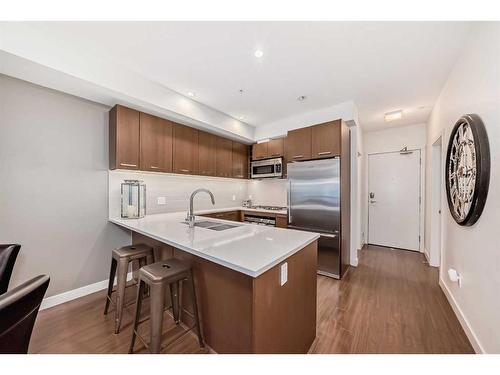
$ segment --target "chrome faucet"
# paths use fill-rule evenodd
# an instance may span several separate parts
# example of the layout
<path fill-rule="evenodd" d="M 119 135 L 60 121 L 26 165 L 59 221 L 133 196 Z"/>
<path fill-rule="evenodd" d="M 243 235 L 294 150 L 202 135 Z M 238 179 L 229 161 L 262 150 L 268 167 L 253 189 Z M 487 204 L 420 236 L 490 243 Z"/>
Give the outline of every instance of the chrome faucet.
<path fill-rule="evenodd" d="M 213 205 L 215 205 L 215 200 L 214 196 L 211 191 L 207 189 L 201 188 L 194 191 L 193 192 L 190 197 L 190 201 L 189 208 L 185 221 L 189 223 L 189 227 L 192 228 L 194 227 L 195 219 L 194 211 L 193 206 L 193 200 L 196 194 L 200 192 L 205 192 L 210 195 L 211 199 Z"/>

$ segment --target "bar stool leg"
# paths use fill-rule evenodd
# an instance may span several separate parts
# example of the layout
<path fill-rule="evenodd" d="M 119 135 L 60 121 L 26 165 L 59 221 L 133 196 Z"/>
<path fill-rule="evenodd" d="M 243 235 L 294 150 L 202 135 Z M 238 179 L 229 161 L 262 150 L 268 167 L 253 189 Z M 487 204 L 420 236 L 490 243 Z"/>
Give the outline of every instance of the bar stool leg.
<path fill-rule="evenodd" d="M 178 298 L 177 302 L 178 306 L 178 320 L 177 324 L 179 324 L 181 322 L 183 306 L 183 300 L 182 302 L 183 294 L 183 280 L 181 280 L 177 282 L 178 286 L 177 287 Z"/>
<path fill-rule="evenodd" d="M 108 312 L 109 307 L 113 288 L 115 276 L 116 275 L 117 261 L 113 258 L 112 257 L 111 263 L 109 279 L 108 286 L 106 302 L 104 312 L 105 316 Z"/>
<path fill-rule="evenodd" d="M 189 271 L 189 277 L 191 286 L 193 303 L 194 314 L 196 327 L 197 329 L 197 334 L 200 346 L 200 347 L 204 347 L 204 342 L 202 337 L 200 324 L 198 310 L 197 302 L 196 298 L 196 294 L 193 275 L 192 271 L 193 270 Z"/>
<path fill-rule="evenodd" d="M 132 334 L 131 343 L 129 349 L 129 354 L 132 354 L 135 343 L 137 329 L 139 324 L 140 317 L 142 306 L 142 302 L 145 284 L 144 281 L 142 281 L 139 277 L 139 284 L 137 289 L 136 304 L 136 311 L 134 319 Z"/>
<path fill-rule="evenodd" d="M 123 258 L 119 260 L 117 278 L 117 292 L 116 303 L 115 326 L 115 334 L 118 334 L 120 329 L 125 297 L 125 291 L 127 279 L 128 267 L 128 259 Z"/>
<path fill-rule="evenodd" d="M 150 346 L 150 353 L 159 353 L 161 348 L 162 325 L 163 321 L 164 302 L 165 296 L 165 286 L 162 284 L 151 284 L 150 287 L 150 339 L 151 337 Z"/>
<path fill-rule="evenodd" d="M 179 311 L 178 302 L 176 297 L 176 293 L 178 293 L 177 288 L 176 290 L 175 284 L 171 283 L 169 285 L 171 303 L 172 307 L 172 312 L 175 323 L 178 324 L 178 317 Z"/>

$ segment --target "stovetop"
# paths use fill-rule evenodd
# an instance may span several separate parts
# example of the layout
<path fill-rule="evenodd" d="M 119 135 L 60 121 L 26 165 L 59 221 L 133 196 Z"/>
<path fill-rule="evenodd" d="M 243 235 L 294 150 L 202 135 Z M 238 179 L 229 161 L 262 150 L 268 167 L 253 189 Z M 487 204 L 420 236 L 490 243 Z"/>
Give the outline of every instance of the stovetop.
<path fill-rule="evenodd" d="M 274 206 L 256 205 L 252 205 L 254 206 L 250 206 L 247 208 L 253 209 L 257 209 L 273 211 L 280 211 L 285 210 L 288 208 L 286 207 Z"/>

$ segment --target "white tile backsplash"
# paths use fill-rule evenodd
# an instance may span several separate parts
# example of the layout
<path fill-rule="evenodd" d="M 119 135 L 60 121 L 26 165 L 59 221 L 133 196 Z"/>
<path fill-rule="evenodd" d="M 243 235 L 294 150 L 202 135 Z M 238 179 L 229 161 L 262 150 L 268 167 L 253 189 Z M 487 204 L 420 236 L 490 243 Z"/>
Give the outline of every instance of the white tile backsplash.
<path fill-rule="evenodd" d="M 224 208 L 236 206 L 241 206 L 242 200 L 252 196 L 253 204 L 262 205 L 287 206 L 286 180 L 277 179 L 261 180 L 244 180 L 199 176 L 187 176 L 161 173 L 117 170 L 109 171 L 109 217 L 120 217 L 120 191 L 121 183 L 126 179 L 136 179 L 143 180 L 146 185 L 146 208 L 147 214 L 151 214 L 184 211 L 188 208 L 190 194 L 197 188 L 207 188 L 214 194 L 216 203 L 213 207 L 207 195 L 202 193 L 195 198 L 195 208 L 199 210 L 213 208 Z M 158 197 L 165 197 L 165 204 L 158 204 Z"/>
<path fill-rule="evenodd" d="M 109 209 L 110 217 L 120 217 L 120 191 L 121 183 L 126 179 L 136 179 L 143 180 L 146 185 L 146 204 L 147 214 L 164 213 L 171 212 L 186 211 L 188 207 L 190 194 L 195 190 L 199 188 L 207 188 L 215 195 L 216 206 L 212 206 L 209 196 L 203 193 L 198 195 L 195 199 L 195 209 L 223 208 L 236 206 L 240 206 L 243 199 L 247 198 L 248 181 L 242 180 L 212 177 L 196 176 L 188 176 L 148 172 L 140 172 L 117 170 L 109 171 Z M 165 204 L 157 205 L 158 197 L 165 197 Z"/>
<path fill-rule="evenodd" d="M 248 195 L 251 196 L 252 202 L 255 205 L 287 206 L 287 180 L 281 179 L 269 179 L 265 180 L 252 180 L 248 181 Z"/>

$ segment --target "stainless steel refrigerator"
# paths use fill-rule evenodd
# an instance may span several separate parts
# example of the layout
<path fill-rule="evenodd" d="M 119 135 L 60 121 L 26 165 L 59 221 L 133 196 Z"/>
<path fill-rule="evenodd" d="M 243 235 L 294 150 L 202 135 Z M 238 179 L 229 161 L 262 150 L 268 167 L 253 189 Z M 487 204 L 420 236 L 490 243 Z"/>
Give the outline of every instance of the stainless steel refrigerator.
<path fill-rule="evenodd" d="M 340 157 L 337 158 L 288 163 L 287 167 L 289 228 L 317 232 L 321 235 L 318 244 L 318 273 L 329 277 L 340 278 L 341 272 L 341 218 L 340 207 L 341 203 L 340 196 Z"/>

